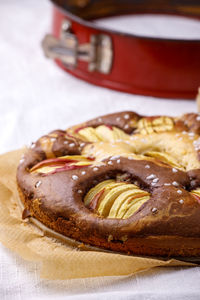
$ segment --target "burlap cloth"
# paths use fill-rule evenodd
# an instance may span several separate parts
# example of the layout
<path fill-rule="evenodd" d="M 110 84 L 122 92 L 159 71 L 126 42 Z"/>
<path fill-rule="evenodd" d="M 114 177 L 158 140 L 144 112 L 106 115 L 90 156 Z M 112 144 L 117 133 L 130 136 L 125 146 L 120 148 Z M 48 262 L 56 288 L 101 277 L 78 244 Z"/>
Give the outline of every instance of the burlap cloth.
<path fill-rule="evenodd" d="M 7 247 L 11 249 L 25 259 L 32 261 L 37 261 L 41 266 L 41 277 L 49 279 L 64 279 L 90 277 L 103 276 L 114 276 L 127 275 L 155 267 L 162 266 L 192 266 L 192 264 L 172 259 L 166 261 L 162 260 L 138 257 L 109 253 L 94 251 L 82 251 L 58 240 L 45 236 L 43 232 L 27 220 L 23 221 L 21 217 L 22 213 L 19 204 L 19 199 L 16 182 L 16 170 L 20 159 L 25 149 L 10 152 L 0 156 L 0 241 Z"/>

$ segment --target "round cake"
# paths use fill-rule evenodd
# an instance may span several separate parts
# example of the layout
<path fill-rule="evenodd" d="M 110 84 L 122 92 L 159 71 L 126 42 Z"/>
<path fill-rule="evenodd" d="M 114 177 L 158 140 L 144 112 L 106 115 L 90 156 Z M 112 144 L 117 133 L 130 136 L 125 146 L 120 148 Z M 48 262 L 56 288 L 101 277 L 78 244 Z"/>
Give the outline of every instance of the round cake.
<path fill-rule="evenodd" d="M 17 172 L 17 179 L 19 194 L 24 206 L 22 218 L 34 218 L 54 232 L 82 243 L 103 249 L 130 254 L 169 257 L 175 256 L 190 257 L 200 255 L 200 165 L 199 157 L 200 145 L 200 116 L 194 113 L 186 114 L 179 117 L 157 116 L 145 117 L 130 111 L 126 111 L 103 116 L 72 127 L 66 130 L 56 130 L 42 137 L 28 149 L 20 161 Z"/>

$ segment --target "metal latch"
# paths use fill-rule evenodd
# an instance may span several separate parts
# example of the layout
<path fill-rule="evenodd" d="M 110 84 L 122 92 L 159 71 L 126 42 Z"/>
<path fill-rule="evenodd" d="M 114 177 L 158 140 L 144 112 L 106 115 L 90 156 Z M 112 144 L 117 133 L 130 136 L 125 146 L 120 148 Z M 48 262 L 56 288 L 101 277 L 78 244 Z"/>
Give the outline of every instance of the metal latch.
<path fill-rule="evenodd" d="M 75 34 L 71 33 L 71 25 L 69 21 L 65 20 L 62 24 L 60 39 L 56 38 L 50 34 L 46 35 L 42 42 L 42 46 L 45 54 L 48 58 L 57 59 L 61 60 L 66 66 L 72 68 L 76 68 L 78 61 L 79 60 L 88 62 L 88 69 L 90 72 L 95 71 L 106 74 L 110 72 L 112 64 L 113 55 L 111 38 L 107 35 L 103 34 L 91 35 L 90 42 L 83 44 L 79 44 L 78 40 Z"/>

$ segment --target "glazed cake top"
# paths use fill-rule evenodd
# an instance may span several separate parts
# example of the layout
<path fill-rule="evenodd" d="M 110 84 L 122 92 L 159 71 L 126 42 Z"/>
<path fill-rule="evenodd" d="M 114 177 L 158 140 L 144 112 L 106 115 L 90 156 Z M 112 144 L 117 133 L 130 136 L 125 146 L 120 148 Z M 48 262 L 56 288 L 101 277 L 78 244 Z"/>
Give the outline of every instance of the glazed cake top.
<path fill-rule="evenodd" d="M 167 231 L 168 235 L 193 236 L 199 236 L 200 232 L 199 220 L 200 210 L 199 202 L 200 190 L 200 164 L 199 160 L 200 140 L 200 116 L 196 114 L 189 114 L 175 118 L 164 116 L 143 117 L 133 112 L 129 111 L 103 116 L 70 128 L 65 131 L 57 130 L 40 138 L 37 142 L 33 144 L 21 161 L 17 175 L 19 186 L 23 188 L 23 193 L 33 200 L 37 199 L 48 214 L 52 213 L 58 217 L 69 218 L 75 223 L 77 228 L 82 227 L 86 235 L 91 234 L 91 229 L 111 237 L 117 234 L 119 238 L 124 239 L 132 235 L 164 235 Z M 192 230 L 190 224 L 194 225 Z"/>

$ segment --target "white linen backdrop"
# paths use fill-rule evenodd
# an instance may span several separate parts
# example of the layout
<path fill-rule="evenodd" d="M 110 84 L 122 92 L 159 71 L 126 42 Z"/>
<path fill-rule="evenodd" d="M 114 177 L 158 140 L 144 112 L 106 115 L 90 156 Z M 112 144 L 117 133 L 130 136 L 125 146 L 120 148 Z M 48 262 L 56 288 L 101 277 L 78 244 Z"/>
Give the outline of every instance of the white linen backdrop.
<path fill-rule="evenodd" d="M 59 128 L 65 129 L 69 126 L 97 116 L 102 114 L 125 110 L 133 110 L 143 114 L 165 114 L 174 115 L 192 111 L 196 111 L 196 103 L 191 101 L 176 101 L 125 94 L 93 86 L 64 73 L 52 62 L 44 58 L 40 45 L 41 40 L 45 33 L 50 30 L 51 12 L 51 4 L 46 0 L 0 0 L 0 153 L 16 149 L 29 144 L 40 136 L 54 129 Z M 37 265 L 23 260 L 17 255 L 0 244 L 0 300 L 25 299 L 106 299 L 114 298 L 119 299 L 161 299 L 200 299 L 200 275 L 199 268 L 159 268 L 127 277 L 95 278 L 60 281 L 53 281 L 40 279 Z M 133 18 L 129 17 L 104 22 L 107 26 L 138 33 L 168 36 L 174 36 L 200 37 L 200 28 L 198 22 L 179 19 L 158 17 L 154 18 Z"/>

